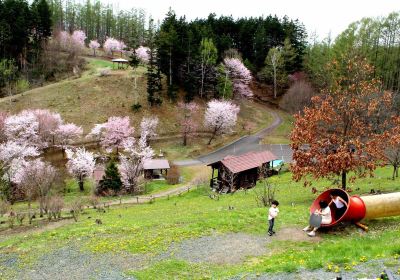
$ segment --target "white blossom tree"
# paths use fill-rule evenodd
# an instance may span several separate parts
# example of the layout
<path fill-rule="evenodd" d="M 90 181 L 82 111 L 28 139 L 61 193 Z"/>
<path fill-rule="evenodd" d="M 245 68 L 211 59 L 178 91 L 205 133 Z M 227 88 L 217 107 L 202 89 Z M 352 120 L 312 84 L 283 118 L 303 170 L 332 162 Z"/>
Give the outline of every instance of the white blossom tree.
<path fill-rule="evenodd" d="M 212 100 L 208 102 L 207 107 L 205 114 L 204 124 L 206 128 L 212 131 L 212 136 L 207 144 L 211 144 L 212 140 L 218 135 L 230 132 L 235 125 L 237 120 L 237 116 L 240 110 L 238 106 L 229 101 Z"/>
<path fill-rule="evenodd" d="M 250 82 L 252 81 L 252 77 L 251 73 L 242 62 L 239 58 L 224 58 L 224 64 L 228 72 L 233 84 L 234 93 L 245 97 L 249 97 L 254 96 L 249 86 Z"/>
<path fill-rule="evenodd" d="M 38 137 L 39 124 L 35 115 L 30 111 L 23 111 L 16 115 L 12 115 L 6 118 L 4 122 L 4 132 L 7 138 L 8 139 L 17 143 L 21 144 L 25 144 L 35 146 L 39 146 L 39 135 Z"/>
<path fill-rule="evenodd" d="M 131 193 L 137 193 L 137 187 L 138 179 L 143 169 L 143 165 L 145 160 L 152 158 L 154 154 L 153 150 L 147 145 L 146 137 L 146 133 L 142 133 L 142 135 L 138 142 L 132 137 L 124 141 L 124 153 L 120 155 L 120 161 L 119 170 L 121 175 L 121 179 L 125 188 L 126 192 Z"/>
<path fill-rule="evenodd" d="M 54 181 L 56 176 L 56 172 L 54 168 L 49 164 L 44 162 L 40 159 L 37 159 L 29 161 L 24 161 L 18 170 L 14 177 L 14 182 L 23 193 L 25 198 L 28 202 L 29 213 L 29 221 L 31 224 L 31 202 L 37 197 L 39 200 L 40 216 L 47 212 L 47 203 L 49 199 L 49 193 Z"/>
<path fill-rule="evenodd" d="M 156 117 L 144 117 L 140 123 L 141 133 L 142 138 L 146 140 L 146 145 L 149 145 L 149 141 L 155 137 L 157 136 L 156 130 L 159 122 L 159 119 Z"/>
<path fill-rule="evenodd" d="M 20 143 L 13 141 L 7 141 L 7 142 L 0 144 L 0 167 L 1 173 L 5 182 L 5 186 L 1 190 L 1 194 L 9 199 L 13 200 L 15 193 L 16 189 L 14 188 L 15 184 L 18 180 L 19 173 L 21 169 L 25 164 L 28 159 L 36 157 L 40 155 L 39 150 L 35 147 L 29 146 L 25 143 Z"/>
<path fill-rule="evenodd" d="M 94 154 L 85 150 L 84 148 L 79 148 L 74 151 L 70 149 L 66 149 L 66 153 L 68 160 L 66 165 L 69 173 L 78 181 L 80 191 L 84 191 L 84 180 L 92 176 L 95 167 L 95 163 Z"/>

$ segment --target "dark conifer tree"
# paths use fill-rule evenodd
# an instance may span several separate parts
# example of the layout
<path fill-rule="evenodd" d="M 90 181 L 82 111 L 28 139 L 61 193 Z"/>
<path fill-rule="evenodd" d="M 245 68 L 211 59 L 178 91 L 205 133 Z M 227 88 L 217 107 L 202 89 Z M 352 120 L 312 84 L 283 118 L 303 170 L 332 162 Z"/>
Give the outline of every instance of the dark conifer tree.
<path fill-rule="evenodd" d="M 111 190 L 117 193 L 121 190 L 122 186 L 122 182 L 120 176 L 117 166 L 114 160 L 111 160 L 107 165 L 104 176 L 103 177 L 99 184 L 97 191 L 100 194 L 107 192 L 109 190 Z"/>

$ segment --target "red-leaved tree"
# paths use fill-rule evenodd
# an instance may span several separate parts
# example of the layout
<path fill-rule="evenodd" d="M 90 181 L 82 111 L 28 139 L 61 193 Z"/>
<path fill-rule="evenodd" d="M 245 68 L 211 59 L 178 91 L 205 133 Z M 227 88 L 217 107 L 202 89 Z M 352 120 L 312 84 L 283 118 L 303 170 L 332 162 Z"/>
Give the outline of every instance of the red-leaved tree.
<path fill-rule="evenodd" d="M 342 188 L 346 190 L 347 173 L 354 172 L 352 180 L 372 173 L 376 167 L 376 151 L 381 148 L 375 140 L 376 134 L 376 126 L 373 121 L 383 113 L 380 104 L 385 104 L 389 107 L 392 99 L 389 93 L 381 93 L 379 80 L 372 79 L 373 69 L 364 59 L 355 58 L 349 60 L 345 69 L 338 69 L 339 64 L 334 61 L 330 66 L 333 73 L 342 73 L 335 78 L 334 86 L 323 94 L 312 98 L 312 105 L 304 110 L 303 114 L 296 114 L 294 126 L 291 135 L 293 154 L 293 163 L 291 167 L 293 178 L 297 181 L 311 174 L 315 179 L 337 175 L 341 175 Z M 305 184 L 310 183 L 307 177 Z"/>

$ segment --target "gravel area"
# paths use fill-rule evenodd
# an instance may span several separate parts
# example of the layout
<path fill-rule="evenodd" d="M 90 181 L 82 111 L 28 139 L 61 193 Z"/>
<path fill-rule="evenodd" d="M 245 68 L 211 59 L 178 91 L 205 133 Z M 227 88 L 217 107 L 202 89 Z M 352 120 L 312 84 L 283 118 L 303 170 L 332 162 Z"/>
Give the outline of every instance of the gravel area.
<path fill-rule="evenodd" d="M 123 280 L 132 280 L 136 278 L 125 275 L 122 271 L 138 268 L 146 261 L 144 255 L 136 256 L 121 253 L 117 255 L 109 254 L 96 254 L 88 252 L 82 252 L 75 246 L 67 246 L 56 250 L 39 258 L 35 265 L 29 267 L 19 268 L 17 262 L 9 257 L 7 262 L 13 262 L 14 270 L 13 279 L 24 280 L 44 280 L 49 279 L 53 280 L 78 279 L 95 279 L 104 280 L 108 279 Z"/>
<path fill-rule="evenodd" d="M 228 233 L 230 234 L 206 236 L 194 239 L 184 240 L 184 242 L 172 244 L 166 253 L 161 254 L 158 258 L 163 259 L 171 257 L 195 263 L 203 262 L 217 264 L 233 264 L 242 262 L 246 257 L 263 255 L 267 253 L 267 244 L 272 240 L 263 236 L 259 236 L 240 233 Z"/>

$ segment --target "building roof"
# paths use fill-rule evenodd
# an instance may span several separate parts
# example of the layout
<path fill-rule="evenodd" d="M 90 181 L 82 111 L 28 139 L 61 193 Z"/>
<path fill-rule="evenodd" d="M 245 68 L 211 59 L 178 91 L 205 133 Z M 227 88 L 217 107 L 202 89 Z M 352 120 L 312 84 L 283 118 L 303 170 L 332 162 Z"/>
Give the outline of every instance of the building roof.
<path fill-rule="evenodd" d="M 277 158 L 272 152 L 268 151 L 264 151 L 260 152 L 251 152 L 238 156 L 227 156 L 220 162 L 226 167 L 233 173 L 238 173 L 247 170 L 259 167 L 264 163 L 270 162 L 277 159 Z"/>
<path fill-rule="evenodd" d="M 150 159 L 145 161 L 143 166 L 144 170 L 162 169 L 169 169 L 170 167 L 168 160 L 164 159 Z"/>
<path fill-rule="evenodd" d="M 118 62 L 127 63 L 128 61 L 128 60 L 120 58 L 116 58 L 118 59 L 112 59 L 112 62 Z"/>

